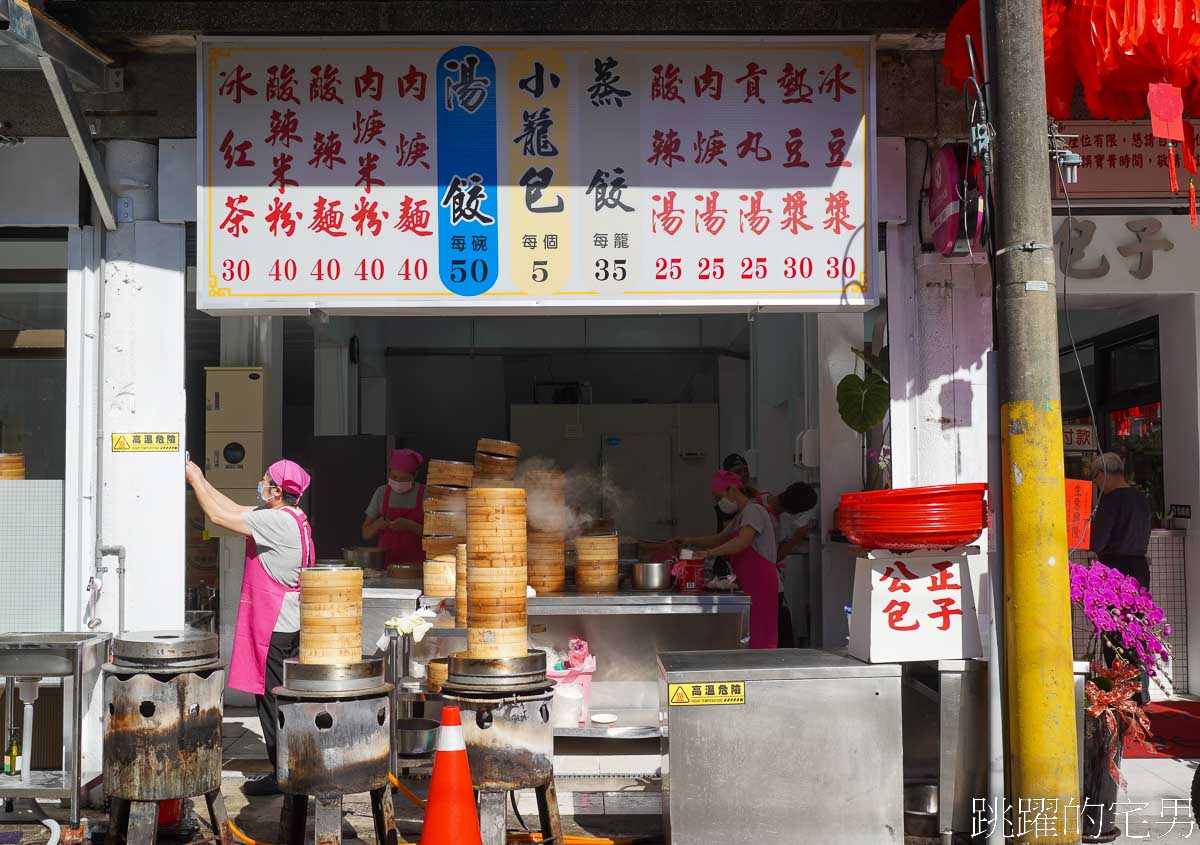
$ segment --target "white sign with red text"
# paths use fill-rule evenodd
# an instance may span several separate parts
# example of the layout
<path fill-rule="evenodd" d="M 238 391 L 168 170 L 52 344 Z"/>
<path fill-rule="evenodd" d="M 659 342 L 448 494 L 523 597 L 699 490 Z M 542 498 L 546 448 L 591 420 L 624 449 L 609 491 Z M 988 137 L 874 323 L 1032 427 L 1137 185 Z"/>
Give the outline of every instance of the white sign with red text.
<path fill-rule="evenodd" d="M 532 305 L 564 310 L 864 307 L 875 303 L 873 48 L 868 39 L 480 38 L 202 39 L 199 55 L 198 307 L 205 310 L 413 311 L 428 308 L 514 311 Z"/>
<path fill-rule="evenodd" d="M 918 552 L 890 555 L 884 551 L 871 552 L 869 557 L 857 559 L 848 651 L 854 657 L 872 663 L 977 658 L 983 655 L 980 631 L 965 549 L 951 552 Z"/>

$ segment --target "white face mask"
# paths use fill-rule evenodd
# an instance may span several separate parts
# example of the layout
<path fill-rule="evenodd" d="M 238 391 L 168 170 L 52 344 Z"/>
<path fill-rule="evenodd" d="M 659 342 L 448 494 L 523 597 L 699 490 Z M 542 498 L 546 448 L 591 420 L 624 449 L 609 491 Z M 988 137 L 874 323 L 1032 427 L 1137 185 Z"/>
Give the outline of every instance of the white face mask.
<path fill-rule="evenodd" d="M 738 508 L 737 503 L 729 499 L 723 498 L 718 501 L 718 506 L 722 513 L 728 515 L 732 515 L 738 513 Z"/>
<path fill-rule="evenodd" d="M 403 481 L 389 480 L 388 483 L 393 492 L 400 494 L 408 493 L 414 487 L 414 482 L 410 480 L 408 481 Z"/>

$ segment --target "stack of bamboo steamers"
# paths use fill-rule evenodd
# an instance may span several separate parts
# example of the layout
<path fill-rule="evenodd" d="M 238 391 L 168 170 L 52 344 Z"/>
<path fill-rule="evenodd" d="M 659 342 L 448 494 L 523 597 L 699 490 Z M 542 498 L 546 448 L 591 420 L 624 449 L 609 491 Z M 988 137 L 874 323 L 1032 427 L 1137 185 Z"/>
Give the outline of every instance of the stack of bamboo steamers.
<path fill-rule="evenodd" d="M 458 573 L 457 549 L 466 542 L 467 527 L 466 523 L 467 489 L 471 486 L 475 468 L 469 463 L 430 460 L 423 506 L 424 516 L 424 530 L 423 545 L 426 555 L 423 573 L 425 595 L 436 597 L 456 597 L 457 583 L 461 580 L 465 592 L 465 573 Z M 465 625 L 465 616 L 458 624 Z"/>
<path fill-rule="evenodd" d="M 484 439 L 477 444 L 473 487 L 467 492 L 467 542 L 465 550 L 467 593 L 467 657 L 478 659 L 524 657 L 528 654 L 527 637 L 526 590 L 527 580 L 526 491 L 514 485 L 521 448 L 513 443 Z"/>
<path fill-rule="evenodd" d="M 560 593 L 566 589 L 565 550 L 566 544 L 566 480 L 563 473 L 551 470 L 530 470 L 524 477 L 529 512 L 528 533 L 528 582 L 539 594 Z"/>
<path fill-rule="evenodd" d="M 326 567 L 319 565 L 301 570 L 299 579 L 300 587 L 300 624 L 299 661 L 305 664 L 352 664 L 362 660 L 362 626 L 363 570 L 357 567 L 345 566 Z"/>

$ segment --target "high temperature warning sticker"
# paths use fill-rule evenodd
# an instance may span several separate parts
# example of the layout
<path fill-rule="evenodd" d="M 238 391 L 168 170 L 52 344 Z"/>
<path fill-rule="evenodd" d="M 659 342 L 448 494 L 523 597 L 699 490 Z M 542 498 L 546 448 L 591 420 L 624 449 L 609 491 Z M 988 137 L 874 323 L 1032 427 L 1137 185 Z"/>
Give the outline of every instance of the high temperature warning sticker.
<path fill-rule="evenodd" d="M 669 685 L 669 706 L 724 705 L 741 705 L 745 703 L 745 683 L 741 681 L 728 681 L 724 682 L 706 682 Z"/>

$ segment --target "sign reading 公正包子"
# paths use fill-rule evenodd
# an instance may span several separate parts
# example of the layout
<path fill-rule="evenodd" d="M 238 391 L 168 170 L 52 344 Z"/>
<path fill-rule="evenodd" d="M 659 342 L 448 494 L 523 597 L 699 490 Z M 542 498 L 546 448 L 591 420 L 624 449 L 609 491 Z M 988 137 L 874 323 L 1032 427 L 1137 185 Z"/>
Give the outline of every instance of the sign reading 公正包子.
<path fill-rule="evenodd" d="M 198 307 L 209 310 L 487 308 L 537 304 L 562 309 L 863 307 L 878 301 L 872 280 L 874 257 L 872 48 L 868 39 L 562 39 L 551 44 L 520 39 L 364 39 L 338 41 L 303 39 L 203 39 L 199 70 Z"/>

